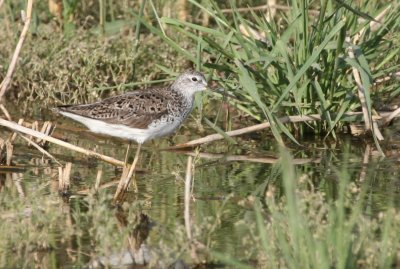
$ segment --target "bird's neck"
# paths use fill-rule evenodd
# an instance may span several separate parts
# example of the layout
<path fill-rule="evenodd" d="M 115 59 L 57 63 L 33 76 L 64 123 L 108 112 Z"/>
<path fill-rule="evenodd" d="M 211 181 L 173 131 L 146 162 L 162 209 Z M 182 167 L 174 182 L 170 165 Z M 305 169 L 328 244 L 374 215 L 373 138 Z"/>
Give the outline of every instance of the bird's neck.
<path fill-rule="evenodd" d="M 181 89 L 177 89 L 173 84 L 172 89 L 180 98 L 182 98 L 185 103 L 190 104 L 192 105 L 194 101 L 195 97 L 195 96 L 194 92 L 190 91 L 188 91 Z"/>

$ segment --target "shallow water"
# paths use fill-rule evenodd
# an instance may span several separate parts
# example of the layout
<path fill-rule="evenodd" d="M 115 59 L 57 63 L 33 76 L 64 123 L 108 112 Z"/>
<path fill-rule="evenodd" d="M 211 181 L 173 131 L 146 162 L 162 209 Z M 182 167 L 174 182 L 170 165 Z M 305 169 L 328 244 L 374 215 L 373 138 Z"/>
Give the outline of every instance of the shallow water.
<path fill-rule="evenodd" d="M 162 150 L 173 144 L 190 140 L 194 131 L 184 126 L 174 136 L 145 144 L 140 159 L 136 176 L 136 188 L 132 187 L 127 195 L 127 201 L 118 209 L 113 206 L 112 199 L 121 170 L 101 161 L 92 159 L 55 145 L 50 145 L 48 149 L 62 164 L 72 162 L 70 196 L 63 197 L 58 194 L 58 165 L 35 149 L 27 146 L 24 140 L 16 140 L 13 161 L 22 170 L 11 172 L 0 168 L 1 216 L 0 255 L 0 268 L 58 268 L 99 267 L 101 263 L 116 268 L 138 268 L 142 264 L 152 264 L 157 267 L 192 265 L 210 261 L 206 254 L 195 257 L 190 252 L 184 222 L 184 181 L 188 155 L 184 152 Z M 277 148 L 272 138 L 260 140 L 261 134 L 236 139 L 239 145 L 231 145 L 223 141 L 211 143 L 201 147 L 195 158 L 193 192 L 190 210 L 193 237 L 211 250 L 226 253 L 238 259 L 252 261 L 253 250 L 246 245 L 251 233 L 247 226 L 254 222 L 254 215 L 251 203 L 251 197 L 264 195 L 272 185 L 278 198 L 283 192 L 277 167 L 274 163 L 279 157 Z M 380 158 L 373 150 L 373 146 L 350 136 L 341 137 L 336 141 L 302 140 L 302 146 L 289 145 L 295 167 L 299 174 L 307 174 L 310 179 L 310 188 L 314 188 L 333 199 L 337 196 L 338 183 L 335 177 L 346 158 L 347 172 L 358 187 L 365 184 L 369 186 L 368 201 L 365 214 L 377 214 L 393 201 L 399 208 L 400 200 L 392 198 L 400 193 L 400 188 L 397 146 L 400 140 L 396 130 L 399 126 L 392 126 L 387 133 L 388 141 L 382 144 L 388 158 Z M 54 135 L 76 145 L 97 151 L 120 160 L 124 159 L 127 145 L 126 141 L 92 134 L 76 123 L 56 119 L 60 124 Z M 100 169 L 102 173 L 99 192 L 94 193 L 94 186 Z M 219 264 L 206 262 L 205 267 L 223 267 Z M 0 133 L 4 139 L 10 133 L 3 128 Z M 130 159 L 135 155 L 132 149 Z"/>

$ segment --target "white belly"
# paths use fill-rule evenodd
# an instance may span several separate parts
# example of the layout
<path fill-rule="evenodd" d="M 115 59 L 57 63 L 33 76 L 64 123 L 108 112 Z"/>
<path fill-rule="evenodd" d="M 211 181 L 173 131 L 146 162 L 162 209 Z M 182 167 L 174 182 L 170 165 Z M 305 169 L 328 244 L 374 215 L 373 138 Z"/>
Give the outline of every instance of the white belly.
<path fill-rule="evenodd" d="M 167 122 L 159 123 L 156 125 L 152 124 L 146 129 L 131 128 L 127 126 L 119 124 L 112 124 L 108 123 L 98 120 L 84 117 L 68 112 L 60 111 L 61 114 L 72 119 L 77 121 L 83 124 L 87 127 L 93 132 L 128 139 L 133 140 L 141 144 L 148 140 L 159 137 L 171 134 L 176 128 L 178 128 L 181 122 L 178 120 Z"/>

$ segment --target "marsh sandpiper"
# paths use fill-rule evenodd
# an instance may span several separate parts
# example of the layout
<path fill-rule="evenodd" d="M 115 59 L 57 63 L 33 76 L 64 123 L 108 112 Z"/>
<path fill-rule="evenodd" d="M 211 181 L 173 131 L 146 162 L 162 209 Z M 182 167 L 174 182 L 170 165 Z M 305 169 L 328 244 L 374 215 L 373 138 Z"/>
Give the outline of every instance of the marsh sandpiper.
<path fill-rule="evenodd" d="M 93 132 L 136 141 L 138 145 L 133 164 L 130 169 L 132 175 L 138 159 L 141 146 L 146 141 L 171 134 L 177 129 L 188 116 L 193 108 L 195 93 L 207 89 L 207 83 L 203 74 L 199 72 L 188 70 L 178 76 L 174 82 L 168 87 L 137 90 L 89 104 L 60 106 L 52 110 L 83 124 Z M 121 192 L 129 186 L 130 179 L 123 182 L 122 177 L 114 198 L 117 199 Z"/>

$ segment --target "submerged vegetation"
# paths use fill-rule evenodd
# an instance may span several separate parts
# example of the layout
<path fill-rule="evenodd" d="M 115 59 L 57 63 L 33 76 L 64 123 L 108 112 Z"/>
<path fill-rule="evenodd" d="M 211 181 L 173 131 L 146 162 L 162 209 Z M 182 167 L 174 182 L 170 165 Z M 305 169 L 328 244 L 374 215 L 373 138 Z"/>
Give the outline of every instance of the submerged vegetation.
<path fill-rule="evenodd" d="M 400 91 L 400 1 L 375 1 L 301 0 L 288 2 L 185 0 L 100 1 L 51 0 L 34 2 L 28 35 L 25 39 L 5 98 L 0 98 L 0 186 L 0 268 L 106 267 L 141 264 L 159 268 L 205 265 L 209 267 L 260 268 L 396 268 L 400 266 L 400 227 L 398 167 L 398 124 L 387 127 L 399 113 L 396 102 Z M 202 146 L 192 151 L 159 151 L 168 146 L 165 140 L 145 147 L 136 182 L 125 202 L 115 206 L 112 202 L 112 192 L 122 171 L 91 158 L 96 158 L 120 166 L 126 166 L 125 148 L 120 141 L 88 136 L 79 129 L 63 125 L 55 127 L 45 120 L 53 119 L 48 110 L 55 105 L 91 102 L 130 90 L 165 83 L 186 68 L 197 68 L 206 74 L 214 91 L 202 97 L 205 102 L 198 101 L 196 116 L 171 139 L 182 147 L 187 147 L 189 139 L 215 132 L 219 135 L 202 141 L 226 140 Z M 0 81 L 5 78 L 23 24 L 28 21 L 19 15 L 27 1 L 0 1 Z M 235 139 L 231 136 L 269 128 L 272 135 L 258 134 Z M 354 143 L 342 136 L 342 130 L 366 135 Z M 25 128 L 16 129 L 10 119 L 26 118 L 20 122 Z M 74 151 L 68 152 L 46 142 L 51 134 L 51 142 Z M 73 152 L 87 154 L 87 158 Z M 309 133 L 315 140 L 311 144 Z M 13 130 L 12 135 L 4 126 Z"/>

